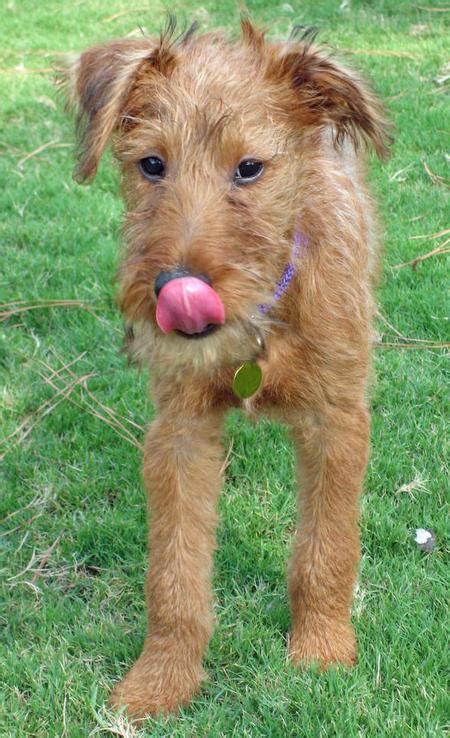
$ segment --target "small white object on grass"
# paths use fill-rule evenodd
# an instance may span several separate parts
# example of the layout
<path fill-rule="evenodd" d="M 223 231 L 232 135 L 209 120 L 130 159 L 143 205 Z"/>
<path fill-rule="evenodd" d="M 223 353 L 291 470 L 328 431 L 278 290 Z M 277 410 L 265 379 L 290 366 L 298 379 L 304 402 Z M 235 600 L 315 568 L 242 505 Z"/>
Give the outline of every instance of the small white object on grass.
<path fill-rule="evenodd" d="M 419 528 L 415 530 L 415 537 L 414 539 L 417 544 L 423 551 L 428 552 L 432 551 L 434 547 L 435 543 L 435 537 L 434 533 L 430 530 Z"/>

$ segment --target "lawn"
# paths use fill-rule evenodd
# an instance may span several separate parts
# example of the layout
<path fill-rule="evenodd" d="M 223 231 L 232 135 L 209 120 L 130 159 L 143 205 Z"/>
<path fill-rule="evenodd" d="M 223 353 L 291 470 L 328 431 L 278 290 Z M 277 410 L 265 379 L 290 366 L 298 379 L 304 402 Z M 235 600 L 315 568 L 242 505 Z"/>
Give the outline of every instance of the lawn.
<path fill-rule="evenodd" d="M 73 129 L 53 85 L 52 65 L 61 52 L 81 50 L 94 42 L 144 29 L 155 33 L 162 23 L 166 3 L 117 0 L 42 1 L 4 0 L 1 11 L 0 114 L 0 282 L 1 540 L 0 736 L 76 737 L 92 735 L 322 737 L 444 736 L 446 635 L 445 630 L 445 343 L 449 341 L 445 304 L 449 156 L 443 150 L 448 107 L 448 4 L 440 0 L 333 0 L 247 1 L 253 18 L 281 37 L 295 22 L 319 26 L 321 40 L 344 50 L 350 63 L 363 70 L 386 101 L 395 127 L 395 143 L 388 163 L 371 162 L 371 174 L 385 229 L 385 254 L 372 399 L 373 413 L 372 454 L 361 505 L 362 560 L 353 616 L 359 642 L 359 661 L 354 670 L 296 671 L 286 663 L 285 649 L 289 618 L 284 568 L 295 523 L 292 449 L 283 428 L 264 422 L 253 428 L 238 412 L 228 416 L 226 446 L 233 442 L 222 500 L 215 579 L 217 626 L 206 658 L 210 679 L 190 707 L 174 717 L 150 720 L 138 731 L 104 708 L 108 691 L 139 653 L 145 629 L 143 590 L 146 561 L 146 514 L 140 467 L 143 428 L 154 413 L 146 391 L 147 375 L 128 368 L 120 350 L 122 327 L 113 297 L 121 215 L 116 172 L 107 156 L 92 187 L 81 187 L 72 182 Z M 197 19 L 203 28 L 221 25 L 237 29 L 238 3 L 182 0 L 175 6 L 180 18 Z M 435 549 L 425 554 L 413 540 L 417 527 L 434 530 Z M 399 266 L 423 256 L 415 265 Z"/>

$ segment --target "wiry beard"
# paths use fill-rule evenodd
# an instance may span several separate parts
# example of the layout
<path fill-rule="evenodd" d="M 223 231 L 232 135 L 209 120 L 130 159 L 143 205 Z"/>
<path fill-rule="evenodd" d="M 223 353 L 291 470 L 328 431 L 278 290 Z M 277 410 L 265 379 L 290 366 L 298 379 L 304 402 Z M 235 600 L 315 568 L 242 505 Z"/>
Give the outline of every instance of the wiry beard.
<path fill-rule="evenodd" d="M 243 361 L 256 359 L 264 351 L 266 335 L 270 332 L 273 322 L 269 317 L 258 314 L 256 309 L 254 314 L 246 320 L 230 321 L 213 333 L 203 338 L 192 340 L 176 333 L 164 334 L 147 321 L 137 321 L 127 328 L 125 349 L 132 361 L 144 366 L 149 366 L 153 374 L 161 373 L 176 380 L 187 372 L 201 376 L 213 374 L 223 368 L 233 366 Z"/>

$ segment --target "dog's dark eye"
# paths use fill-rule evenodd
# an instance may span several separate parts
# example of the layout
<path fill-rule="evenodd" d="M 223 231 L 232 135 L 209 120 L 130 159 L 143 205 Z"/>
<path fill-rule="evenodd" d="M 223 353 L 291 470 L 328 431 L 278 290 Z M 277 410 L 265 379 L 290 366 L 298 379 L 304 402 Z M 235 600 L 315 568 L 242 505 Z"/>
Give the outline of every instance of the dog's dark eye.
<path fill-rule="evenodd" d="M 254 181 L 262 174 L 264 167 L 263 163 L 261 161 L 252 159 L 247 159 L 242 161 L 241 161 L 236 170 L 234 176 L 234 181 L 238 184 L 245 184 Z"/>
<path fill-rule="evenodd" d="M 152 181 L 161 179 L 165 173 L 165 165 L 163 161 L 158 157 L 154 156 L 150 156 L 140 160 L 139 165 L 141 171 L 144 176 Z"/>

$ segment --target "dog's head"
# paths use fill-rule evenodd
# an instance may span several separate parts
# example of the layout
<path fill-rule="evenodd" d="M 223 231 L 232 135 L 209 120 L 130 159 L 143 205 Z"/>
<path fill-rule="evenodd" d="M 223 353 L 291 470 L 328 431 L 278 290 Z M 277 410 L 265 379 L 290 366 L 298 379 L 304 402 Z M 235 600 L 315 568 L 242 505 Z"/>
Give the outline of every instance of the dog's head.
<path fill-rule="evenodd" d="M 314 203 L 320 178 L 313 181 L 327 156 L 338 169 L 334 156 L 349 156 L 353 160 L 360 141 L 370 142 L 381 157 L 386 153 L 386 125 L 378 102 L 355 75 L 314 44 L 310 33 L 294 34 L 287 43 L 271 43 L 245 18 L 240 40 L 232 44 L 219 32 L 197 36 L 193 28 L 177 37 L 172 22 L 160 38 L 123 39 L 95 47 L 78 56 L 66 74 L 77 110 L 80 144 L 77 180 L 90 180 L 95 174 L 99 160 L 110 138 L 121 170 L 126 209 L 125 236 L 127 247 L 120 271 L 121 305 L 128 321 L 144 326 L 145 339 L 157 361 L 173 367 L 188 363 L 201 367 L 248 358 L 258 345 L 259 338 L 273 320 L 289 321 L 289 294 L 271 311 L 259 309 L 272 301 L 279 278 L 291 258 L 295 234 L 311 221 L 311 212 L 327 205 Z"/>

